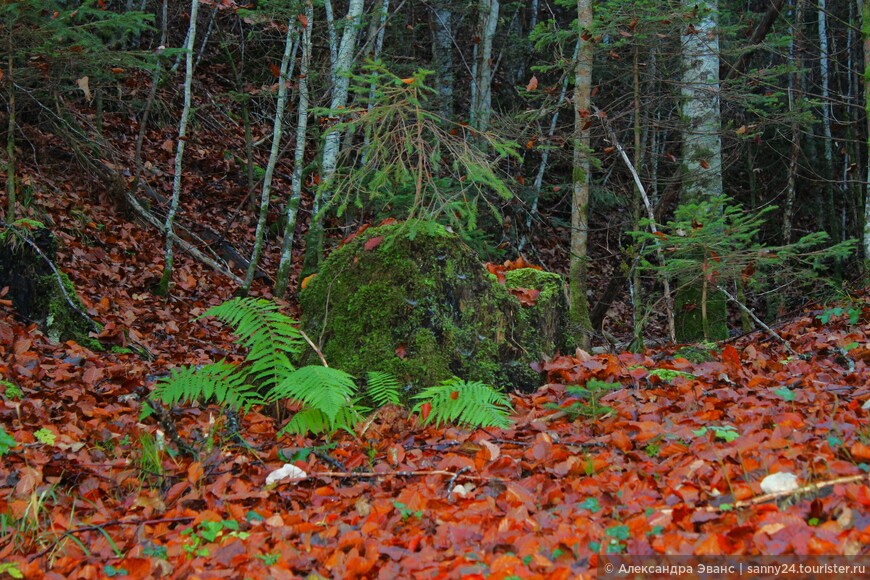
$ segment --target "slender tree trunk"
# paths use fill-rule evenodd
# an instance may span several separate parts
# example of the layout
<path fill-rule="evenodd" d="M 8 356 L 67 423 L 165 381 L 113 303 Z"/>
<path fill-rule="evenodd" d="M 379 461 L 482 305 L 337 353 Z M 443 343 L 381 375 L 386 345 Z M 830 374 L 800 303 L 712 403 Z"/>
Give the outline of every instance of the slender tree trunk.
<path fill-rule="evenodd" d="M 179 124 L 179 132 L 175 160 L 172 198 L 165 222 L 164 229 L 166 237 L 164 270 L 156 292 L 160 295 L 168 296 L 171 279 L 174 258 L 173 251 L 174 229 L 174 221 L 179 205 L 182 181 L 183 157 L 187 135 L 187 127 L 191 104 L 191 89 L 194 66 L 194 49 L 196 26 L 199 4 L 199 0 L 192 0 L 189 26 L 185 48 L 185 55 L 186 69 L 184 87 L 184 101 L 181 118 Z"/>
<path fill-rule="evenodd" d="M 374 62 L 378 60 L 382 49 L 386 20 L 388 15 L 390 0 L 383 0 L 382 6 L 377 18 L 372 20 L 369 30 L 369 35 L 374 37 L 373 45 L 371 48 L 371 58 Z M 374 81 L 370 83 L 368 97 L 367 110 L 370 114 L 373 109 L 377 86 Z M 362 166 L 366 165 L 367 154 L 370 141 L 370 134 L 366 132 L 364 139 L 360 164 Z M 366 44 L 372 44 L 371 37 Z"/>
<path fill-rule="evenodd" d="M 801 125 L 797 116 L 801 110 L 798 105 L 801 101 L 801 80 L 803 64 L 802 56 L 803 14 L 804 0 L 794 0 L 794 22 L 791 35 L 790 54 L 794 69 L 789 76 L 789 111 L 792 116 L 791 129 L 791 147 L 785 205 L 783 216 L 783 239 L 785 244 L 791 243 L 793 225 L 794 207 L 797 191 L 798 176 L 802 134 Z"/>
<path fill-rule="evenodd" d="M 336 70 L 338 59 L 338 51 L 339 51 L 337 34 L 334 21 L 334 12 L 331 0 L 324 0 L 324 4 L 327 27 L 328 35 L 328 42 L 330 54 L 330 69 L 333 87 L 336 81 Z"/>
<path fill-rule="evenodd" d="M 288 22 L 288 29 L 285 40 L 285 48 L 281 62 L 278 80 L 278 90 L 273 128 L 272 142 L 269 159 L 265 170 L 253 251 L 241 290 L 241 295 L 246 295 L 249 291 L 254 279 L 263 250 L 266 225 L 271 194 L 272 181 L 276 164 L 280 156 L 281 148 L 280 144 L 283 131 L 283 118 L 286 99 L 288 79 L 287 75 L 294 42 L 294 24 L 292 20 Z"/>
<path fill-rule="evenodd" d="M 721 123 L 719 99 L 720 95 L 719 73 L 718 0 L 683 0 L 684 9 L 694 12 L 697 20 L 689 24 L 683 37 L 682 116 L 686 125 L 683 134 L 682 165 L 682 203 L 698 202 L 708 198 L 722 195 Z M 718 293 L 707 296 L 706 278 L 681 280 L 676 298 L 675 315 L 676 339 L 680 342 L 691 342 L 703 339 L 721 340 L 728 337 L 726 302 Z"/>
<path fill-rule="evenodd" d="M 825 185 L 825 212 L 828 232 L 834 240 L 840 241 L 836 200 L 834 194 L 833 141 L 832 133 L 830 91 L 830 66 L 827 25 L 827 0 L 818 0 L 818 27 L 820 60 L 819 64 L 822 87 L 822 118 Z"/>
<path fill-rule="evenodd" d="M 8 121 L 6 149 L 7 153 L 7 177 L 6 181 L 7 197 L 7 207 L 5 221 L 11 224 L 16 218 L 16 172 L 15 149 L 15 132 L 16 128 L 15 109 L 15 87 L 14 64 L 14 52 L 12 42 L 12 31 L 7 29 L 8 49 L 7 67 L 8 99 Z"/>
<path fill-rule="evenodd" d="M 497 28 L 500 5 L 499 0 L 480 0 L 478 9 L 480 21 L 480 44 L 475 46 L 474 74 L 472 79 L 471 126 L 480 131 L 487 131 L 492 113 L 491 107 L 493 70 L 492 55 L 493 44 Z"/>
<path fill-rule="evenodd" d="M 140 128 L 135 145 L 134 162 L 134 167 L 135 175 L 132 189 L 135 192 L 140 182 L 143 171 L 143 167 L 142 150 L 152 107 L 155 100 L 162 72 L 163 66 L 160 54 L 156 54 L 152 82 L 140 122 Z M 161 11 L 161 27 L 160 44 L 158 48 L 158 53 L 162 51 L 165 46 L 167 35 L 168 0 L 163 0 Z"/>
<path fill-rule="evenodd" d="M 432 3 L 431 10 L 432 48 L 432 64 L 435 74 L 435 87 L 438 97 L 438 112 L 442 118 L 449 120 L 453 117 L 454 103 L 453 20 L 452 0 L 436 0 Z"/>
<path fill-rule="evenodd" d="M 518 252 L 522 252 L 528 240 L 528 236 L 531 231 L 533 222 L 537 215 L 540 196 L 540 192 L 542 188 L 544 175 L 548 166 L 550 149 L 549 144 L 554 137 L 559 116 L 559 111 L 565 100 L 567 95 L 567 90 L 570 78 L 570 74 L 565 74 L 552 118 L 551 119 L 547 136 L 547 144 L 544 148 L 541 155 L 541 161 L 532 188 L 532 197 L 530 206 L 526 220 L 525 229 L 521 237 L 517 247 Z M 574 62 L 578 58 L 581 41 L 579 37 L 575 47 L 572 59 Z"/>
<path fill-rule="evenodd" d="M 583 40 L 582 35 L 592 28 L 593 18 L 592 0 L 577 0 L 578 26 L 581 39 L 575 70 L 574 108 L 575 112 L 571 220 L 572 226 L 571 233 L 569 267 L 569 285 L 570 295 L 569 314 L 571 335 L 580 347 L 588 350 L 591 344 L 591 325 L 587 294 L 587 265 L 588 213 L 590 174 L 590 128 L 593 51 L 592 41 Z"/>
<path fill-rule="evenodd" d="M 280 298 L 285 296 L 289 281 L 289 275 L 292 264 L 293 243 L 301 197 L 306 141 L 309 101 L 308 77 L 312 50 L 311 41 L 311 29 L 313 25 L 313 3 L 308 0 L 305 10 L 305 14 L 307 22 L 302 29 L 302 58 L 300 66 L 299 87 L 299 101 L 297 111 L 296 143 L 294 158 L 294 167 L 291 186 L 291 195 L 286 206 L 286 218 L 281 251 L 281 256 L 277 274 L 274 295 Z"/>
<path fill-rule="evenodd" d="M 321 164 L 321 178 L 326 185 L 315 197 L 303 271 L 306 274 L 316 271 L 322 257 L 323 243 L 323 218 L 322 211 L 329 205 L 332 195 L 329 184 L 336 169 L 341 139 L 341 131 L 333 130 L 327 133 L 325 138 Z M 330 109 L 336 111 L 346 106 L 350 80 L 349 76 L 354 64 L 354 56 L 364 4 L 363 0 L 350 0 L 341 41 L 336 54 Z"/>
<path fill-rule="evenodd" d="M 867 117 L 868 145 L 867 176 L 864 195 L 863 236 L 864 263 L 865 277 L 870 276 L 870 2 L 864 0 L 861 8 L 864 63 L 865 68 L 864 85 Z"/>

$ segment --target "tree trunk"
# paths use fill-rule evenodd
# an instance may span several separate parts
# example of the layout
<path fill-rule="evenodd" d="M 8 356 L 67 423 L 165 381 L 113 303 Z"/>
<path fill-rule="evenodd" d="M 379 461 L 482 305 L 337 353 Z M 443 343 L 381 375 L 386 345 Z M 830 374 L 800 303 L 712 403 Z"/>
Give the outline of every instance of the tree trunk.
<path fill-rule="evenodd" d="M 683 203 L 700 202 L 706 197 L 722 196 L 722 180 L 720 96 L 719 72 L 718 0 L 683 0 L 684 7 L 693 13 L 697 20 L 689 25 L 683 37 L 682 114 L 685 125 L 683 133 L 681 198 Z M 704 339 L 720 340 L 728 337 L 726 301 L 715 293 L 710 294 L 702 271 L 699 278 L 681 280 L 675 303 L 675 328 L 677 342 L 692 342 Z"/>
<path fill-rule="evenodd" d="M 430 25 L 432 30 L 432 64 L 435 74 L 435 87 L 438 97 L 438 113 L 445 119 L 449 120 L 453 118 L 454 104 L 453 19 L 452 0 L 435 0 L 431 7 Z"/>
<path fill-rule="evenodd" d="M 868 156 L 870 156 L 870 2 L 864 1 L 861 7 L 864 63 L 865 68 L 864 85 L 867 116 L 868 140 Z M 863 244 L 865 277 L 870 271 L 870 158 L 867 160 L 867 182 L 865 186 L 863 226 Z"/>
<path fill-rule="evenodd" d="M 828 232 L 835 241 L 840 241 L 837 210 L 837 205 L 834 195 L 833 140 L 832 133 L 830 90 L 830 66 L 827 25 L 827 0 L 818 0 L 818 27 L 820 60 L 819 64 L 822 87 L 822 117 L 825 187 L 825 213 Z"/>
<path fill-rule="evenodd" d="M 792 27 L 790 54 L 794 69 L 789 76 L 789 111 L 793 118 L 791 125 L 791 148 L 785 206 L 783 216 L 783 240 L 785 244 L 791 243 L 792 239 L 794 204 L 796 198 L 802 133 L 800 123 L 797 117 L 799 113 L 798 103 L 802 102 L 801 95 L 801 80 L 803 64 L 802 56 L 803 12 L 804 0 L 795 0 L 794 13 L 794 23 Z"/>
<path fill-rule="evenodd" d="M 492 80 L 493 76 L 492 49 L 497 27 L 500 5 L 499 0 L 480 0 L 478 8 L 479 12 L 480 42 L 475 47 L 474 75 L 472 81 L 472 98 L 470 110 L 472 127 L 482 132 L 487 130 L 491 117 Z"/>
<path fill-rule="evenodd" d="M 309 103 L 309 96 L 308 77 L 312 50 L 311 41 L 311 29 L 313 25 L 313 3 L 308 0 L 305 10 L 305 14 L 307 21 L 302 30 L 302 59 L 300 65 L 299 88 L 299 101 L 297 111 L 296 143 L 294 157 L 294 166 L 291 187 L 291 195 L 286 206 L 286 219 L 283 237 L 280 262 L 276 276 L 274 295 L 282 299 L 286 293 L 289 280 L 289 275 L 292 263 L 293 240 L 295 233 L 299 207 L 301 202 L 301 194 L 303 175 Z"/>
<path fill-rule="evenodd" d="M 327 186 L 316 195 L 306 250 L 305 263 L 303 267 L 303 275 L 316 270 L 322 258 L 323 242 L 323 219 L 322 210 L 326 208 L 331 200 L 330 182 L 335 172 L 341 139 L 341 131 L 333 130 L 326 133 L 321 164 L 321 178 Z M 350 78 L 349 74 L 353 68 L 358 32 L 364 4 L 363 0 L 350 0 L 341 42 L 337 51 L 333 77 L 332 96 L 330 107 L 333 112 L 344 107 L 347 103 Z"/>
<path fill-rule="evenodd" d="M 543 149 L 540 164 L 532 188 L 532 198 L 526 221 L 525 228 L 517 247 L 517 252 L 522 253 L 531 231 L 533 222 L 537 215 L 543 180 L 549 161 L 550 145 L 555 134 L 560 109 L 566 98 L 570 75 L 566 73 L 561 86 L 560 92 L 550 124 L 547 136 L 547 143 Z M 573 54 L 573 61 L 578 58 L 581 42 L 579 36 Z"/>
<path fill-rule="evenodd" d="M 7 154 L 7 177 L 6 181 L 7 199 L 6 222 L 11 223 L 15 220 L 16 210 L 16 189 L 15 134 L 16 123 L 15 118 L 15 100 L 14 53 L 12 49 L 12 32 L 7 30 L 9 47 L 7 76 L 8 90 L 8 123 L 6 148 Z"/>
<path fill-rule="evenodd" d="M 187 127 L 191 103 L 191 91 L 194 63 L 194 52 L 196 25 L 199 4 L 199 0 L 191 0 L 191 8 L 190 21 L 185 48 L 185 55 L 186 69 L 184 87 L 184 101 L 181 118 L 179 124 L 179 132 L 175 160 L 172 198 L 165 222 L 164 229 L 166 236 L 165 263 L 163 273 L 156 292 L 160 295 L 168 295 L 172 275 L 173 261 L 174 220 L 178 209 L 181 191 L 183 155 L 187 136 Z"/>
<path fill-rule="evenodd" d="M 592 0 L 577 0 L 579 34 L 581 39 L 575 70 L 574 108 L 575 112 L 571 220 L 572 225 L 570 246 L 569 275 L 570 300 L 569 305 L 569 334 L 581 348 L 588 350 L 591 344 L 591 326 L 587 293 L 587 262 L 588 214 L 590 171 L 590 128 L 593 52 L 592 42 L 583 40 L 582 35 L 592 28 L 593 20 Z"/>
<path fill-rule="evenodd" d="M 273 133 L 270 154 L 265 172 L 260 202 L 258 220 L 255 235 L 254 249 L 252 255 L 241 290 L 241 295 L 246 295 L 250 289 L 257 271 L 258 263 L 263 251 L 265 231 L 271 193 L 271 188 L 275 167 L 280 156 L 280 143 L 283 131 L 283 118 L 286 99 L 288 79 L 287 75 L 294 42 L 294 24 L 292 20 L 288 22 L 288 29 L 285 40 L 285 48 L 282 59 L 278 81 L 278 90 L 273 128 Z"/>

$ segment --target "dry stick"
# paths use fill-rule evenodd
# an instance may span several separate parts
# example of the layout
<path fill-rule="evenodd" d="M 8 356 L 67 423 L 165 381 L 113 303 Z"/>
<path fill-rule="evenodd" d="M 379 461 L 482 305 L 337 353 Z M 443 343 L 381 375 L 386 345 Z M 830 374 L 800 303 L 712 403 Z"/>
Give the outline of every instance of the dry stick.
<path fill-rule="evenodd" d="M 312 348 L 316 352 L 320 359 L 324 367 L 328 367 L 329 366 L 322 352 L 315 344 L 310 338 L 303 330 L 299 329 L 300 333 L 304 339 Z"/>
<path fill-rule="evenodd" d="M 173 232 L 169 232 L 174 242 L 181 249 L 189 254 L 201 262 L 209 266 L 216 271 L 226 276 L 238 285 L 242 284 L 243 280 L 214 260 L 204 254 L 197 248 L 185 240 L 179 237 Z M 135 196 L 131 192 L 127 190 L 125 196 L 127 200 L 136 212 L 161 233 L 166 233 L 164 226 L 154 215 L 143 207 Z"/>
<path fill-rule="evenodd" d="M 284 479 L 282 482 L 288 482 L 292 481 L 297 482 L 313 478 L 369 479 L 373 478 L 396 477 L 421 477 L 433 475 L 449 476 L 454 479 L 460 477 L 473 480 L 498 481 L 502 481 L 502 478 L 492 477 L 486 477 L 467 474 L 461 474 L 462 469 L 458 472 L 444 470 L 415 470 L 411 471 L 395 471 L 382 473 L 374 472 L 325 471 L 309 473 L 305 477 Z"/>
<path fill-rule="evenodd" d="M 859 482 L 865 480 L 870 479 L 870 475 L 866 474 L 860 475 L 848 476 L 817 483 L 811 483 L 793 490 L 776 492 L 760 495 L 748 500 L 738 501 L 725 507 L 721 506 L 699 506 L 695 509 L 708 512 L 725 512 L 769 502 L 783 497 L 796 496 L 813 492 L 818 492 L 825 488 L 837 485 Z M 660 513 L 668 514 L 673 512 L 675 508 L 664 508 L 656 511 Z"/>
<path fill-rule="evenodd" d="M 772 329 L 762 321 L 747 307 L 720 285 L 714 283 L 714 287 L 721 292 L 730 300 L 736 304 L 739 308 L 747 314 L 763 329 L 770 335 L 782 342 L 788 352 L 795 356 L 800 356 L 792 347 L 789 342 Z"/>
<path fill-rule="evenodd" d="M 67 536 L 71 536 L 77 533 L 88 531 L 102 530 L 102 528 L 110 526 L 141 525 L 149 525 L 161 523 L 188 522 L 196 519 L 192 516 L 181 516 L 183 517 L 163 518 L 127 521 L 125 520 L 115 520 L 99 524 L 83 526 L 67 530 L 61 534 L 60 538 Z M 56 546 L 56 542 L 40 552 L 32 555 L 28 557 L 28 562 L 32 562 L 52 550 Z"/>
<path fill-rule="evenodd" d="M 603 116 L 599 115 L 601 122 L 611 141 L 616 148 L 632 176 L 636 186 L 642 197 L 650 222 L 649 227 L 651 232 L 655 235 L 657 230 L 655 217 L 650 200 L 635 168 L 631 162 L 613 130 L 606 122 Z M 676 342 L 675 333 L 674 318 L 671 299 L 670 283 L 667 276 L 663 276 L 663 282 L 665 297 L 665 304 L 667 312 L 668 328 L 671 340 Z M 656 246 L 656 254 L 661 264 L 664 265 L 665 261 L 661 251 L 660 245 L 657 241 Z"/>

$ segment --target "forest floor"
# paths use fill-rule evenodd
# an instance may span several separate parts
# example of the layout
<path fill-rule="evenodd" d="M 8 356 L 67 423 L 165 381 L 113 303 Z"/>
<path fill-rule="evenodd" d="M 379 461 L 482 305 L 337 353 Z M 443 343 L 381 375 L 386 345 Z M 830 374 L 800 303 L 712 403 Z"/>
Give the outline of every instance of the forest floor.
<path fill-rule="evenodd" d="M 866 291 L 839 312 L 817 304 L 775 326 L 798 353 L 797 357 L 761 331 L 718 345 L 661 348 L 640 353 L 590 355 L 581 351 L 543 362 L 546 385 L 531 395 L 512 395 L 515 414 L 512 428 L 479 430 L 426 426 L 400 408 L 384 408 L 354 434 L 340 432 L 332 438 L 275 437 L 283 422 L 262 408 L 241 417 L 242 444 L 218 407 L 176 409 L 170 415 L 181 437 L 196 447 L 195 457 L 182 456 L 162 441 L 155 419 L 138 420 L 153 381 L 177 365 L 206 363 L 238 354 L 225 327 L 195 317 L 232 296 L 231 283 L 182 254 L 178 259 L 171 298 L 151 294 L 163 268 L 161 236 L 111 207 L 97 184 L 32 169 L 33 217 L 51 225 L 60 242 L 58 264 L 71 277 L 90 315 L 105 326 L 99 338 L 108 350 L 95 353 L 75 343 L 53 344 L 34 325 L 17 318 L 5 296 L 0 301 L 0 423 L 14 439 L 0 464 L 0 576 L 35 578 L 171 577 L 176 578 L 573 578 L 594 573 L 604 554 L 687 554 L 691 555 L 814 554 L 867 555 L 870 542 L 870 342 L 870 296 Z M 222 224 L 233 208 L 209 189 L 202 166 L 188 184 L 186 214 L 213 225 Z M 266 476 L 292 459 L 307 476 L 266 486 Z M 769 493 L 769 475 L 793 473 L 797 485 Z M 251 239 L 250 224 L 238 224 L 229 234 L 234 241 Z M 191 165 L 215 158 L 191 146 Z M 594 390 L 594 406 L 572 387 Z"/>

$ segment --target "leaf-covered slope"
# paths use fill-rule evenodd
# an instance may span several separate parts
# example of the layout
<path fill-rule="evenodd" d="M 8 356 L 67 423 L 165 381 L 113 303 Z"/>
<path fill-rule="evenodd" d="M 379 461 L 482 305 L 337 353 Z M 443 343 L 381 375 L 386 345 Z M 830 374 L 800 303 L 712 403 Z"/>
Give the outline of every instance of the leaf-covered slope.
<path fill-rule="evenodd" d="M 512 429 L 466 432 L 453 428 L 423 428 L 396 409 L 384 408 L 360 439 L 339 435 L 335 448 L 294 461 L 309 477 L 264 489 L 266 475 L 285 463 L 277 449 L 290 453 L 317 443 L 299 437 L 274 444 L 275 422 L 256 412 L 243 417 L 244 435 L 258 452 L 226 444 L 192 461 L 158 454 L 161 475 L 147 465 L 139 437 L 154 428 L 136 423 L 139 407 L 131 379 L 145 370 L 127 355 L 94 354 L 69 344 L 52 347 L 6 317 L 0 325 L 0 355 L 4 375 L 23 388 L 25 399 L 2 398 L 0 420 L 18 442 L 0 466 L 0 513 L 22 524 L 0 540 L 0 556 L 34 579 L 49 571 L 64 576 L 105 575 L 109 565 L 142 579 L 166 570 L 173 577 L 227 573 L 239 576 L 430 577 L 464 574 L 484 577 L 567 578 L 592 569 L 599 552 L 706 554 L 775 553 L 865 554 L 870 540 L 870 431 L 868 427 L 868 308 L 853 325 L 845 314 L 822 324 L 815 310 L 779 330 L 806 358 L 793 358 L 758 334 L 719 349 L 555 358 L 544 365 L 551 383 L 533 395 L 513 399 L 519 418 Z M 570 418 L 566 386 L 593 378 L 622 384 L 600 401 L 613 411 L 595 420 Z M 800 486 L 819 486 L 765 501 L 760 482 L 775 471 L 794 473 Z M 182 437 L 208 432 L 210 413 L 186 412 L 178 417 Z M 38 441 L 33 434 L 42 427 L 57 435 L 53 444 Z M 36 519 L 28 510 L 37 497 L 40 506 Z"/>

